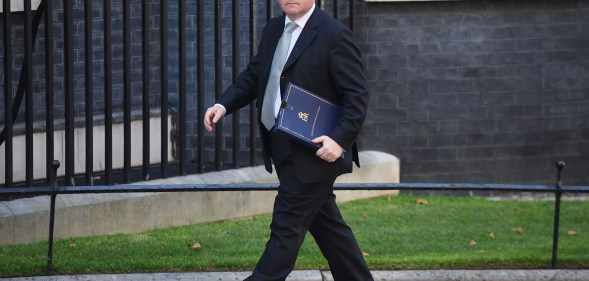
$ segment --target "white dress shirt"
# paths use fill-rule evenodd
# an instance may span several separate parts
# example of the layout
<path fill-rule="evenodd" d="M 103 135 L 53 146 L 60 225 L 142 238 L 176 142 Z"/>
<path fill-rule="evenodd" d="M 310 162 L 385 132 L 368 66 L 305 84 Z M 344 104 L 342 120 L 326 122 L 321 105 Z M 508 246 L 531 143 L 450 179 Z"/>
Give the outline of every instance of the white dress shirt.
<path fill-rule="evenodd" d="M 312 14 L 315 8 L 315 3 L 312 7 L 308 12 L 298 19 L 294 21 L 298 26 L 292 33 L 292 35 L 288 51 L 287 50 L 286 60 L 287 60 L 301 33 L 305 25 Z M 282 103 L 282 100 L 280 90 L 280 86 L 277 92 L 277 97 L 275 100 L 275 108 L 274 116 L 277 117 Z M 285 25 L 292 21 L 286 15 L 284 25 Z"/>

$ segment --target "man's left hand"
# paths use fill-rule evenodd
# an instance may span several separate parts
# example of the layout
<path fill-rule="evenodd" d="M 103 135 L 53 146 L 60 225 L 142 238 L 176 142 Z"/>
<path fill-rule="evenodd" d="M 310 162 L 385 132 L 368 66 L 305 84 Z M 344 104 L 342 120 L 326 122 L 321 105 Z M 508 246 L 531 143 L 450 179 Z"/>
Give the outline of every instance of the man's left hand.
<path fill-rule="evenodd" d="M 337 160 L 341 156 L 343 152 L 343 148 L 339 144 L 329 137 L 324 135 L 316 138 L 312 140 L 313 143 L 318 144 L 322 144 L 322 146 L 316 153 L 317 156 L 324 160 L 328 162 L 333 162 Z"/>

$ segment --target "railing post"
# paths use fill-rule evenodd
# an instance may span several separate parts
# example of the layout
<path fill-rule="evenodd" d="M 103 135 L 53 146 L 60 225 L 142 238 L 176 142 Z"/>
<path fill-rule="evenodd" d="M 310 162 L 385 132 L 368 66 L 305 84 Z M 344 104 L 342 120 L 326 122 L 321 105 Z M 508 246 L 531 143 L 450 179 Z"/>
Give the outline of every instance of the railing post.
<path fill-rule="evenodd" d="M 559 232 L 560 210 L 561 196 L 562 195 L 561 188 L 561 173 L 565 166 L 565 161 L 557 161 L 556 164 L 557 169 L 558 169 L 555 195 L 554 221 L 553 238 L 552 261 L 552 269 L 556 269 L 557 265 L 558 248 Z"/>
<path fill-rule="evenodd" d="M 49 228 L 48 249 L 47 261 L 46 274 L 51 276 L 52 269 L 53 247 L 53 239 L 55 216 L 55 204 L 57 193 L 57 171 L 60 166 L 60 162 L 57 160 L 53 160 L 52 163 L 53 173 L 53 177 L 54 181 L 53 181 L 51 193 L 50 218 Z"/>

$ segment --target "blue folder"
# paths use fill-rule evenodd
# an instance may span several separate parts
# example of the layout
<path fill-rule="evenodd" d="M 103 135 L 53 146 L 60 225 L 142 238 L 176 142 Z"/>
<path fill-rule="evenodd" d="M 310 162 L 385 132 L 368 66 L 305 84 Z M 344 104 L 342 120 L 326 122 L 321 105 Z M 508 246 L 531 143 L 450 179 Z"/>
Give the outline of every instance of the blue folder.
<path fill-rule="evenodd" d="M 319 144 L 313 144 L 311 140 L 323 135 L 328 135 L 335 126 L 340 115 L 340 107 L 333 103 L 292 83 L 289 83 L 285 92 L 274 130 L 284 135 L 288 138 L 312 149 L 317 150 L 322 146 Z"/>

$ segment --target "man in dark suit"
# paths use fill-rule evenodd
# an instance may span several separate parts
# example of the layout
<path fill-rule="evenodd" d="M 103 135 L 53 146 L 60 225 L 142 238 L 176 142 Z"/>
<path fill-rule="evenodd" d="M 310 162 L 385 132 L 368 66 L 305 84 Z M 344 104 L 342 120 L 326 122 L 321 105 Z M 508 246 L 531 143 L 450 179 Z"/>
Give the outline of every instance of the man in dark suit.
<path fill-rule="evenodd" d="M 256 100 L 265 167 L 272 173 L 272 161 L 277 171 L 280 184 L 274 205 L 270 237 L 265 250 L 252 274 L 247 280 L 284 280 L 294 267 L 299 249 L 308 230 L 312 234 L 328 263 L 335 280 L 358 281 L 373 280 L 352 232 L 343 219 L 335 202 L 333 184 L 337 176 L 352 171 L 352 160 L 359 166 L 357 149 L 355 142 L 365 118 L 368 99 L 365 77 L 359 51 L 353 40 L 351 31 L 315 6 L 314 0 L 278 0 L 284 15 L 271 19 L 264 28 L 257 55 L 252 58 L 247 67 L 217 101 L 205 114 L 204 123 L 209 133 L 220 119 Z M 341 116 L 335 127 L 328 135 L 320 136 L 312 141 L 322 146 L 316 152 L 284 138 L 262 124 L 263 107 L 275 102 L 276 107 L 271 107 L 277 113 L 280 102 L 280 95 L 289 82 L 299 86 L 341 106 Z M 274 59 L 279 52 L 283 32 L 292 33 L 284 65 L 275 77 L 276 90 L 269 90 L 272 78 L 271 71 Z M 266 102 L 270 94 L 277 95 L 278 101 Z M 294 30 L 288 27 L 295 21 Z"/>

